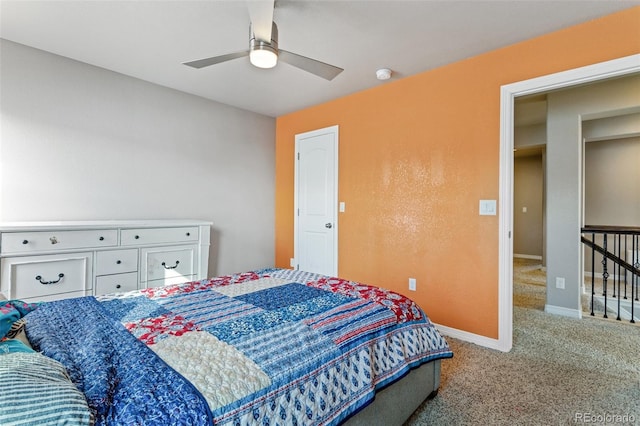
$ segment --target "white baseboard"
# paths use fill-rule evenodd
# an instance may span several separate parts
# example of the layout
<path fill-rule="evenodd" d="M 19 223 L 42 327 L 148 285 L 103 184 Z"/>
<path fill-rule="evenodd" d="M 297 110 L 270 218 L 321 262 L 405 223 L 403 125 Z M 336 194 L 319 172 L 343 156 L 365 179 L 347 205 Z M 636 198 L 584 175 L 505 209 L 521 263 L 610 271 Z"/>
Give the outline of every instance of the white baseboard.
<path fill-rule="evenodd" d="M 581 309 L 574 309 L 563 307 L 552 305 L 545 304 L 545 307 L 544 311 L 551 314 L 580 319 L 582 318 L 582 313 Z"/>
<path fill-rule="evenodd" d="M 488 348 L 498 350 L 503 352 L 507 352 L 511 349 L 503 348 L 498 339 L 494 339 L 446 326 L 434 323 L 435 326 L 442 335 L 454 338 Z"/>
<path fill-rule="evenodd" d="M 513 255 L 514 258 L 531 259 L 538 260 L 542 260 L 542 256 L 538 255 L 517 254 L 515 252 Z"/>

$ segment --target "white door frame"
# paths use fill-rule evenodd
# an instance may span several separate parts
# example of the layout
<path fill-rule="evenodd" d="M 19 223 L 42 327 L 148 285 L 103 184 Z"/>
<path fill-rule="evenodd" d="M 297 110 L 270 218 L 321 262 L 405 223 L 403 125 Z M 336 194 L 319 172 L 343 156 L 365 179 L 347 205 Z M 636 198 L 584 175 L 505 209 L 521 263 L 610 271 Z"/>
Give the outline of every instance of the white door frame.
<path fill-rule="evenodd" d="M 297 270 L 299 248 L 298 246 L 299 242 L 298 217 L 298 191 L 299 183 L 298 179 L 299 173 L 299 162 L 297 157 L 299 150 L 299 143 L 300 139 L 328 133 L 334 133 L 334 186 L 333 190 L 334 196 L 333 204 L 334 212 L 334 217 L 333 226 L 335 234 L 333 251 L 334 255 L 334 270 L 331 275 L 338 276 L 338 181 L 339 137 L 339 126 L 335 125 L 295 135 L 294 168 L 294 258 L 290 265 Z"/>
<path fill-rule="evenodd" d="M 513 243 L 512 237 L 513 223 L 513 160 L 514 138 L 514 101 L 516 97 L 550 91 L 625 75 L 640 72 L 640 53 L 625 57 L 579 68 L 539 77 L 502 86 L 501 91 L 500 141 L 499 204 L 499 320 L 498 339 L 492 347 L 507 352 L 511 350 L 513 341 Z"/>

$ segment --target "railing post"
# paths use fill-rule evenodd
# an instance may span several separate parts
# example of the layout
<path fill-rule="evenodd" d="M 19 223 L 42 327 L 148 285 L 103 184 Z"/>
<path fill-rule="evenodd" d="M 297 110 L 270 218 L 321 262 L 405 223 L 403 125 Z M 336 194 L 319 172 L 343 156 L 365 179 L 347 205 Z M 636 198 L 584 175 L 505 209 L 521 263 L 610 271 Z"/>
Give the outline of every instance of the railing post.
<path fill-rule="evenodd" d="M 595 250 L 592 246 L 591 248 L 591 252 L 592 250 L 591 257 L 592 272 L 591 285 L 591 311 L 590 316 L 594 316 L 594 307 L 595 285 Z M 596 232 L 592 233 L 592 242 L 595 243 L 595 233 Z"/>
<path fill-rule="evenodd" d="M 607 271 L 607 252 L 608 234 L 604 232 L 603 248 L 604 250 L 602 263 L 603 267 L 603 286 L 604 308 L 604 318 L 608 318 L 607 311 L 607 291 L 608 277 L 609 275 Z"/>
<path fill-rule="evenodd" d="M 628 280 L 627 278 L 628 274 L 626 270 L 625 269 L 624 282 L 624 299 L 627 300 L 627 290 Z M 625 236 L 624 243 L 624 258 L 629 264 L 629 260 L 627 258 L 628 251 L 627 246 L 628 240 L 628 236 Z M 633 259 L 633 255 L 632 253 L 632 257 Z"/>
<path fill-rule="evenodd" d="M 636 269 L 640 269 L 640 235 L 635 235 L 633 241 L 633 249 L 632 247 L 633 260 L 632 258 L 633 265 Z M 633 274 L 632 278 L 635 283 L 636 287 L 636 302 L 640 301 L 638 298 L 638 286 L 640 286 L 640 276 L 637 274 Z M 631 297 L 633 300 L 633 293 Z M 631 285 L 633 286 L 633 282 Z"/>
<path fill-rule="evenodd" d="M 617 297 L 617 315 L 616 320 L 620 321 L 621 319 L 620 312 L 621 308 L 620 295 L 620 282 L 621 278 L 620 274 L 621 270 L 621 266 L 620 263 L 617 263 L 617 278 L 614 273 L 614 292 L 613 297 L 615 298 Z M 614 234 L 614 254 L 618 257 L 620 257 L 621 240 L 622 236 L 621 234 L 617 234 L 618 240 L 617 248 L 617 252 L 615 252 L 616 248 L 615 244 L 616 238 L 616 234 Z M 617 296 L 616 295 L 616 291 L 615 286 L 617 281 Z M 615 263 L 614 265 L 614 272 L 615 270 Z"/>
<path fill-rule="evenodd" d="M 632 273 L 631 278 L 632 282 L 631 283 L 632 292 L 631 299 L 631 323 L 635 323 L 634 300 L 634 287 L 635 289 L 635 301 L 638 301 L 638 287 L 640 283 L 640 277 L 637 273 Z M 635 269 L 640 269 L 640 246 L 638 243 L 640 240 L 640 235 L 632 235 L 632 257 L 631 261 Z"/>

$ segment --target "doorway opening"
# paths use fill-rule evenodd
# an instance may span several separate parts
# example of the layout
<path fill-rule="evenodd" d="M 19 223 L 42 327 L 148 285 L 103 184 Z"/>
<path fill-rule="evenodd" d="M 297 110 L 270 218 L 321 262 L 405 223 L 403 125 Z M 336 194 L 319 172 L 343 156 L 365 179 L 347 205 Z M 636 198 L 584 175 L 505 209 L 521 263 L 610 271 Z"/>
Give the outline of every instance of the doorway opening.
<path fill-rule="evenodd" d="M 509 351 L 512 347 L 513 339 L 513 215 L 514 123 L 514 111 L 516 98 L 546 92 L 640 72 L 640 54 L 631 56 L 515 83 L 501 87 L 501 132 L 500 155 L 500 197 L 499 208 L 501 213 L 499 220 L 499 316 L 498 339 L 494 348 L 504 351 Z M 579 261 L 578 271 L 582 269 L 582 262 Z"/>

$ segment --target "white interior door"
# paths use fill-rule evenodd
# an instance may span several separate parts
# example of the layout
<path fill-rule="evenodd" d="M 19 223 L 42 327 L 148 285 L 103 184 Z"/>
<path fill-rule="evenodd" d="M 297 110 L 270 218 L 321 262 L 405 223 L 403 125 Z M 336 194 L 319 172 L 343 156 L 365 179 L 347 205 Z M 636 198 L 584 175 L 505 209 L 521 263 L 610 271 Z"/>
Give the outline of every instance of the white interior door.
<path fill-rule="evenodd" d="M 295 169 L 295 214 L 294 252 L 296 269 L 333 276 L 337 275 L 337 181 L 338 125 L 297 135 L 295 141 L 296 148 Z"/>

